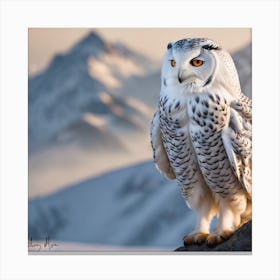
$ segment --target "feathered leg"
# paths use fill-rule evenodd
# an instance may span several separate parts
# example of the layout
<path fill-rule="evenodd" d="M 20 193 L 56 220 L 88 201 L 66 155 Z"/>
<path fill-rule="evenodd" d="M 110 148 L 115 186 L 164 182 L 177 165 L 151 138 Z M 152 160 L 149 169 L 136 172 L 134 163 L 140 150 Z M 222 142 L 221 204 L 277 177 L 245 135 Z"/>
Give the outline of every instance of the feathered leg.
<path fill-rule="evenodd" d="M 197 185 L 194 193 L 189 194 L 185 199 L 188 206 L 196 211 L 197 219 L 195 228 L 193 232 L 188 235 L 184 237 L 184 245 L 196 244 L 200 244 L 205 242 L 210 233 L 210 224 L 213 218 L 217 212 L 217 208 L 209 188 L 204 185 Z"/>
<path fill-rule="evenodd" d="M 242 224 L 242 215 L 246 213 L 246 210 L 249 210 L 247 206 L 247 198 L 246 194 L 242 189 L 230 198 L 225 198 L 219 197 L 219 218 L 218 225 L 214 234 L 209 235 L 207 238 L 207 244 L 210 246 L 214 246 L 222 242 L 230 237 L 236 229 L 237 230 Z"/>

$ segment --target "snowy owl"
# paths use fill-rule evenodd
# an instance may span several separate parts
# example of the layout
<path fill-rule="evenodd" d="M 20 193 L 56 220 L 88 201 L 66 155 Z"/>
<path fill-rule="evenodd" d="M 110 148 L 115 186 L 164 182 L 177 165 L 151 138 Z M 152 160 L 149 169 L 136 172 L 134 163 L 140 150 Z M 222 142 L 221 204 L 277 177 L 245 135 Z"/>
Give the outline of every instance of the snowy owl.
<path fill-rule="evenodd" d="M 241 225 L 251 219 L 252 192 L 251 187 L 251 146 L 252 142 L 251 121 L 251 100 L 244 95 L 241 91 L 238 74 L 230 54 L 215 42 L 204 38 L 188 38 L 173 43 L 169 43 L 163 60 L 161 76 L 161 89 L 158 110 L 155 114 L 151 126 L 151 142 L 153 150 L 154 161 L 159 170 L 171 179 L 176 179 L 186 202 L 189 207 L 195 210 L 197 219 L 194 231 L 184 237 L 184 244 L 200 243 L 205 242 L 210 246 L 215 246 L 231 236 Z M 210 224 L 214 216 L 218 217 L 217 227 L 214 232 L 210 233 Z"/>

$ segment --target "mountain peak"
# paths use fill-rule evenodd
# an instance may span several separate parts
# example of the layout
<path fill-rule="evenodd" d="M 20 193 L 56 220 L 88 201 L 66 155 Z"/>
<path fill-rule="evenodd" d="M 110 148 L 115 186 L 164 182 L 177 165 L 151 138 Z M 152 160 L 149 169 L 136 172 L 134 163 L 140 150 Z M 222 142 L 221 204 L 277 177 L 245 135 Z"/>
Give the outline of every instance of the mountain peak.
<path fill-rule="evenodd" d="M 77 53 L 85 55 L 97 55 L 101 52 L 109 50 L 108 49 L 108 44 L 96 31 L 92 30 L 83 38 L 71 49 L 71 53 Z"/>
<path fill-rule="evenodd" d="M 104 44 L 104 41 L 97 31 L 93 30 L 91 30 L 84 38 L 82 41 L 82 42 L 85 41 L 93 41 L 91 42 L 95 43 L 99 42 Z"/>

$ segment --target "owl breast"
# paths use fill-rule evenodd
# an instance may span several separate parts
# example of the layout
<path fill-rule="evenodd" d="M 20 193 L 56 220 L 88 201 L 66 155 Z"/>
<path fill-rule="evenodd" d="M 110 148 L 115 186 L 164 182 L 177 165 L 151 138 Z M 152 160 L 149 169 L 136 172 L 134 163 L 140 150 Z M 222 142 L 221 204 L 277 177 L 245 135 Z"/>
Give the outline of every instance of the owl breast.
<path fill-rule="evenodd" d="M 187 198 L 193 188 L 194 184 L 200 180 L 202 176 L 197 163 L 197 159 L 191 141 L 189 130 L 189 118 L 187 112 L 187 103 L 185 99 L 174 100 L 165 96 L 160 98 L 159 106 L 160 120 L 160 126 L 162 134 L 163 142 L 166 151 L 171 165 L 177 179 L 178 183 L 181 187 L 183 195 Z"/>
<path fill-rule="evenodd" d="M 222 136 L 222 130 L 229 122 L 229 108 L 227 99 L 218 95 L 205 93 L 207 94 L 187 95 L 183 98 L 179 99 L 168 98 L 167 95 L 161 97 L 159 105 L 160 119 L 160 125 L 163 141 L 169 160 L 178 182 L 182 189 L 183 193 L 186 198 L 197 182 L 204 181 L 212 191 L 223 196 L 227 196 L 234 193 L 240 186 L 231 168 L 223 143 Z"/>

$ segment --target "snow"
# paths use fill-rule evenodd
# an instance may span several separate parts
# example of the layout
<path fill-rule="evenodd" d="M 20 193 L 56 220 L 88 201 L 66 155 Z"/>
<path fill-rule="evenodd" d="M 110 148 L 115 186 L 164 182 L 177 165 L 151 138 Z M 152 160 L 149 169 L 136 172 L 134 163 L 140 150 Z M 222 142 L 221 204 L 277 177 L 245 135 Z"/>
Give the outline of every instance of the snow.
<path fill-rule="evenodd" d="M 136 62 L 128 58 L 122 56 L 117 53 L 109 54 L 105 53 L 101 57 L 97 59 L 93 57 L 89 57 L 88 61 L 89 69 L 90 76 L 104 84 L 107 88 L 111 89 L 120 88 L 122 85 L 122 81 L 124 78 L 128 78 L 134 75 L 140 75 L 144 74 L 144 69 L 139 66 Z"/>
<path fill-rule="evenodd" d="M 48 234 L 50 239 L 59 242 L 98 244 L 109 246 L 121 246 L 125 252 L 126 246 L 135 247 L 174 248 L 179 246 L 184 235 L 191 231 L 194 224 L 194 213 L 187 208 L 175 182 L 168 181 L 157 171 L 152 162 L 147 162 L 127 168 L 114 171 L 99 177 L 90 179 L 64 189 L 52 195 L 29 201 L 29 239 L 38 240 L 44 240 Z"/>
<path fill-rule="evenodd" d="M 139 56 L 130 52 L 128 57 L 113 46 L 106 42 L 96 34 L 92 32 L 84 39 L 65 54 L 56 55 L 46 70 L 38 75 L 29 79 L 28 87 L 29 91 L 29 113 L 28 117 L 29 127 L 29 148 L 31 152 L 42 148 L 58 137 L 65 130 L 74 123 L 82 120 L 85 112 L 94 114 L 98 114 L 100 118 L 109 118 L 110 122 L 120 121 L 122 126 L 126 127 L 135 116 L 140 119 L 148 120 L 137 108 L 124 101 L 121 94 L 117 94 L 114 89 L 121 86 L 129 77 L 142 75 L 146 70 L 139 62 Z M 109 104 L 104 101 L 104 94 L 110 97 L 113 102 Z M 134 120 L 133 123 L 136 127 L 142 124 Z M 142 58 L 142 64 L 145 65 L 146 58 Z"/>

